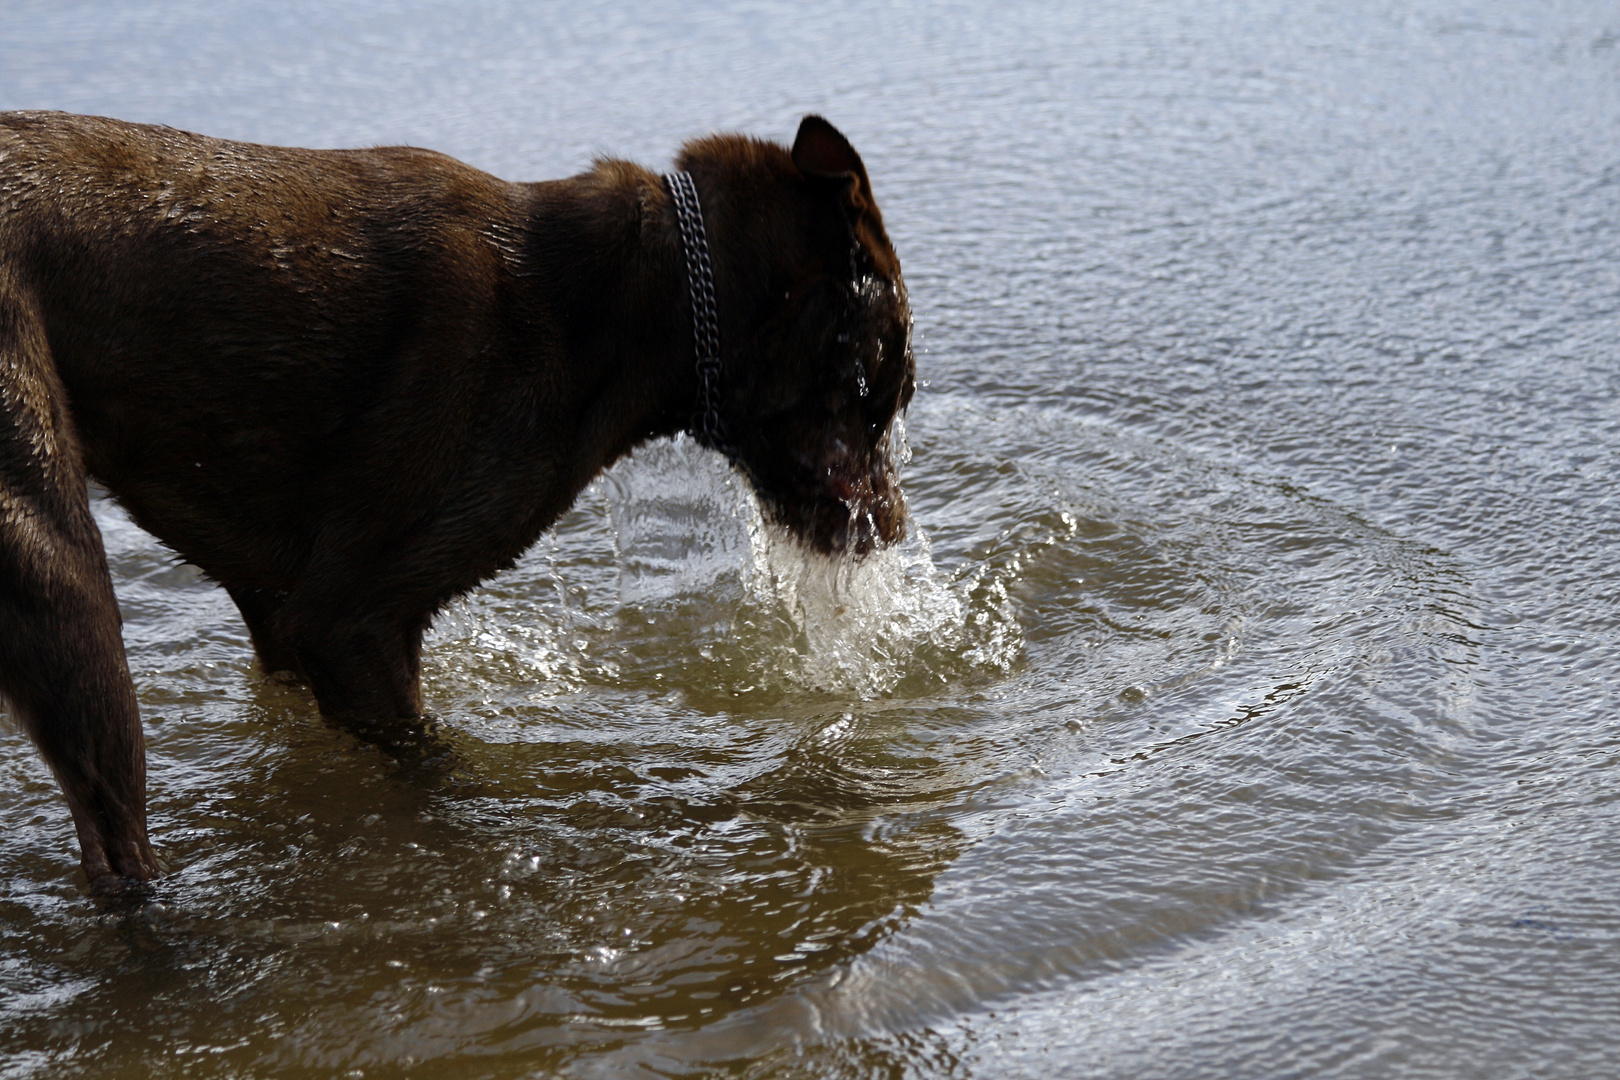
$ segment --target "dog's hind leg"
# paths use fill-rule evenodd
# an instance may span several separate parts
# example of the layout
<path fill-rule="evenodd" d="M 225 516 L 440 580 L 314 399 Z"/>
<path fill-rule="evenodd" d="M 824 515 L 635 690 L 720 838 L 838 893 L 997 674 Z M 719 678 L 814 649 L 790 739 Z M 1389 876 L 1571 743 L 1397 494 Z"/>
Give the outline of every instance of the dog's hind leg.
<path fill-rule="evenodd" d="M 59 781 L 70 808 L 80 844 L 83 867 L 95 892 L 116 892 L 129 881 L 153 878 L 156 867 L 146 834 L 144 741 L 121 636 L 121 622 L 98 528 L 89 509 L 83 464 L 40 320 L 32 302 L 0 264 L 0 693 Z"/>

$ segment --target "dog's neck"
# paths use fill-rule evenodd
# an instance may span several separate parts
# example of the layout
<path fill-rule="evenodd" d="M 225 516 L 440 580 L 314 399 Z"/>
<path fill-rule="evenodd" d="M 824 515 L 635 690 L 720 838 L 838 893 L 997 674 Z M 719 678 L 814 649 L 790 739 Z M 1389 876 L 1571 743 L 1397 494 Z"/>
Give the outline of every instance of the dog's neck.
<path fill-rule="evenodd" d="M 693 348 L 685 256 L 673 201 L 659 176 L 627 161 L 606 160 L 574 179 L 529 185 L 527 240 L 514 277 L 532 321 L 555 329 L 553 340 L 563 343 L 562 354 L 539 358 L 557 392 L 574 402 L 581 419 L 573 437 L 574 461 L 564 482 L 572 495 L 605 467 L 644 441 L 689 430 L 700 384 Z"/>

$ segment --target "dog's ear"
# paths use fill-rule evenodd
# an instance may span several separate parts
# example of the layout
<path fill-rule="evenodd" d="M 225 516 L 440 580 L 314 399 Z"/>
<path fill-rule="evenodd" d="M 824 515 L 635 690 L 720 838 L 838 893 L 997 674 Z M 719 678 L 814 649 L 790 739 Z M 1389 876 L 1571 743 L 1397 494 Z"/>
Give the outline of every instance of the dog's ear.
<path fill-rule="evenodd" d="M 806 177 L 832 186 L 842 197 L 848 209 L 857 215 L 871 205 L 871 191 L 864 164 L 847 139 L 829 122 L 820 116 L 812 114 L 804 117 L 800 125 L 791 154 L 794 164 Z"/>

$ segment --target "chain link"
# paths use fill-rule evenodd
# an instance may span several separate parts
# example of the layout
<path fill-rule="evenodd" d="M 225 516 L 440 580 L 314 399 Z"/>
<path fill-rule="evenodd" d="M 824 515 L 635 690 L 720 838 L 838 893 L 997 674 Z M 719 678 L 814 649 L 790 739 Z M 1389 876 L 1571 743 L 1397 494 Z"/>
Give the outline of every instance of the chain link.
<path fill-rule="evenodd" d="M 691 175 L 683 170 L 663 175 L 675 206 L 681 237 L 693 314 L 694 340 L 699 387 L 691 431 L 701 444 L 725 452 L 728 446 L 720 411 L 719 387 L 721 360 L 718 321 L 712 267 L 699 198 Z"/>

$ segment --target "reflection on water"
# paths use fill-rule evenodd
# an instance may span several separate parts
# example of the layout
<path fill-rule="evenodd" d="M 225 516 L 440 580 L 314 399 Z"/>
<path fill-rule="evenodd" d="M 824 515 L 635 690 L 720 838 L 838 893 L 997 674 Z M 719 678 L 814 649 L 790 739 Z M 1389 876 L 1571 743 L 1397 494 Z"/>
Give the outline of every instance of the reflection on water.
<path fill-rule="evenodd" d="M 436 764 L 401 764 L 323 725 L 304 689 L 261 677 L 227 598 L 98 502 L 150 741 L 152 828 L 172 871 L 144 909 L 102 909 L 82 896 L 61 796 L 19 734 L 0 730 L 0 1076 L 764 1077 L 1605 1076 L 1619 1019 L 1615 690 L 1613 463 L 1620 435 L 1617 337 L 1619 26 L 1587 5 L 1507 3 L 1423 11 L 1170 0 L 1157 4 L 614 8 L 255 5 L 23 5 L 0 44 L 0 106 L 62 106 L 289 144 L 430 144 L 514 178 L 566 174 L 603 150 L 661 165 L 683 138 L 722 126 L 787 137 L 803 111 L 824 111 L 849 132 L 869 164 L 917 311 L 921 387 L 908 418 L 914 539 L 859 564 L 826 565 L 776 535 L 720 460 L 682 441 L 647 446 L 602 478 L 524 561 L 439 619 L 424 664 L 426 698 L 454 755 Z"/>

